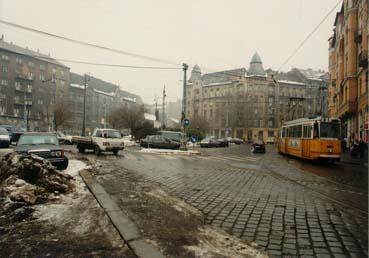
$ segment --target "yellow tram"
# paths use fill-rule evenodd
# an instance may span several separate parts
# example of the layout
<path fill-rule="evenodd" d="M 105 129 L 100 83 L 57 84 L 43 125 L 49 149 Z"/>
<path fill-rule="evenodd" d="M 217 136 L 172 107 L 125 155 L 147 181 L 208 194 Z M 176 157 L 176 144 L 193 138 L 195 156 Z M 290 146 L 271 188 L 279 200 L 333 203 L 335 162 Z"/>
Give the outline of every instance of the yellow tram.
<path fill-rule="evenodd" d="M 315 160 L 322 159 L 335 160 L 339 160 L 341 155 L 340 130 L 340 119 L 330 118 L 316 117 L 318 118 L 303 118 L 286 122 L 282 125 L 280 135 L 278 139 L 278 152 L 306 159 Z"/>

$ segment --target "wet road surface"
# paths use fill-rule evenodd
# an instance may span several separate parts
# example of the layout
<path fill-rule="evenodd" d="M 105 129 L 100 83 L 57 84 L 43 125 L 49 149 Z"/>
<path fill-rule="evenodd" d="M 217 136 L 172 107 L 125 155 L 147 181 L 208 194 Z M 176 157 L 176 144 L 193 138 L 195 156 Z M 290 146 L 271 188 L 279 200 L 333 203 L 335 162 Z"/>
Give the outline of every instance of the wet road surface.
<path fill-rule="evenodd" d="M 188 156 L 149 154 L 140 153 L 138 148 L 129 148 L 116 157 L 109 154 L 97 157 L 103 166 L 118 165 L 165 187 L 172 193 L 198 209 L 205 215 L 207 222 L 220 227 L 239 238 L 255 242 L 272 256 L 340 257 L 367 257 L 368 211 L 367 174 L 365 167 L 342 164 L 317 164 L 279 155 L 272 146 L 268 146 L 266 154 L 252 154 L 248 144 L 238 146 L 229 146 L 231 148 L 205 149 L 203 156 Z M 119 175 L 119 170 L 115 170 L 110 173 Z"/>

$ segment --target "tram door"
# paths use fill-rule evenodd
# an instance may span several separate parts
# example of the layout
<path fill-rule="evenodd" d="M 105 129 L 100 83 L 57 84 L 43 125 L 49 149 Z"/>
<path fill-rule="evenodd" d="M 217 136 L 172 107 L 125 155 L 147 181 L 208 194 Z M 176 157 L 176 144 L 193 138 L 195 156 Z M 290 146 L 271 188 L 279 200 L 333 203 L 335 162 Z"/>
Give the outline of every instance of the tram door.
<path fill-rule="evenodd" d="M 310 151 L 310 140 L 312 132 L 312 126 L 310 125 L 304 125 L 303 128 L 303 139 L 301 140 L 302 142 L 302 156 L 305 157 L 309 157 Z"/>

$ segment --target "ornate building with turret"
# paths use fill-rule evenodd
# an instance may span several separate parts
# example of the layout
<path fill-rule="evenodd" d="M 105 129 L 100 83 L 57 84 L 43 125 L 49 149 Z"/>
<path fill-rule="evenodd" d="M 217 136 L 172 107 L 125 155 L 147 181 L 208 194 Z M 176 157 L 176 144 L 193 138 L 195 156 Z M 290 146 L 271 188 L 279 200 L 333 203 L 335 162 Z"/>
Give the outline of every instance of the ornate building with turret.
<path fill-rule="evenodd" d="M 225 137 L 237 137 L 246 140 L 265 140 L 277 136 L 281 123 L 302 117 L 322 115 L 326 115 L 326 107 L 324 97 L 326 93 L 327 84 L 326 74 L 322 71 L 294 69 L 286 73 L 277 73 L 271 70 L 264 70 L 262 61 L 258 53 L 255 53 L 250 61 L 248 69 L 242 68 L 211 73 L 203 74 L 199 66 L 195 65 L 192 70 L 187 86 L 186 115 L 190 120 L 196 117 L 208 122 L 208 136 Z"/>

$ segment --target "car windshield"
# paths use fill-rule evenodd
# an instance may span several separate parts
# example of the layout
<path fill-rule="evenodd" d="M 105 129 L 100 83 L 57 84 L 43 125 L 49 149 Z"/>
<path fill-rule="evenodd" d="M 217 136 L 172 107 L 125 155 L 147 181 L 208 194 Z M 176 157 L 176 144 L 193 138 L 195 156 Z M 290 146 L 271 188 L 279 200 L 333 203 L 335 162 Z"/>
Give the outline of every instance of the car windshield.
<path fill-rule="evenodd" d="M 34 145 L 47 144 L 58 145 L 58 141 L 55 135 L 22 135 L 19 140 L 18 143 L 18 145 Z"/>
<path fill-rule="evenodd" d="M 326 122 L 322 122 L 320 125 L 320 137 L 323 138 L 338 138 L 340 134 L 340 127 L 339 123 Z"/>
<path fill-rule="evenodd" d="M 4 128 L 0 128 L 0 135 L 8 135 L 8 131 Z"/>
<path fill-rule="evenodd" d="M 118 139 L 122 138 L 122 137 L 119 131 L 104 131 L 104 133 L 106 136 L 104 137 L 109 138 L 120 138 Z"/>

